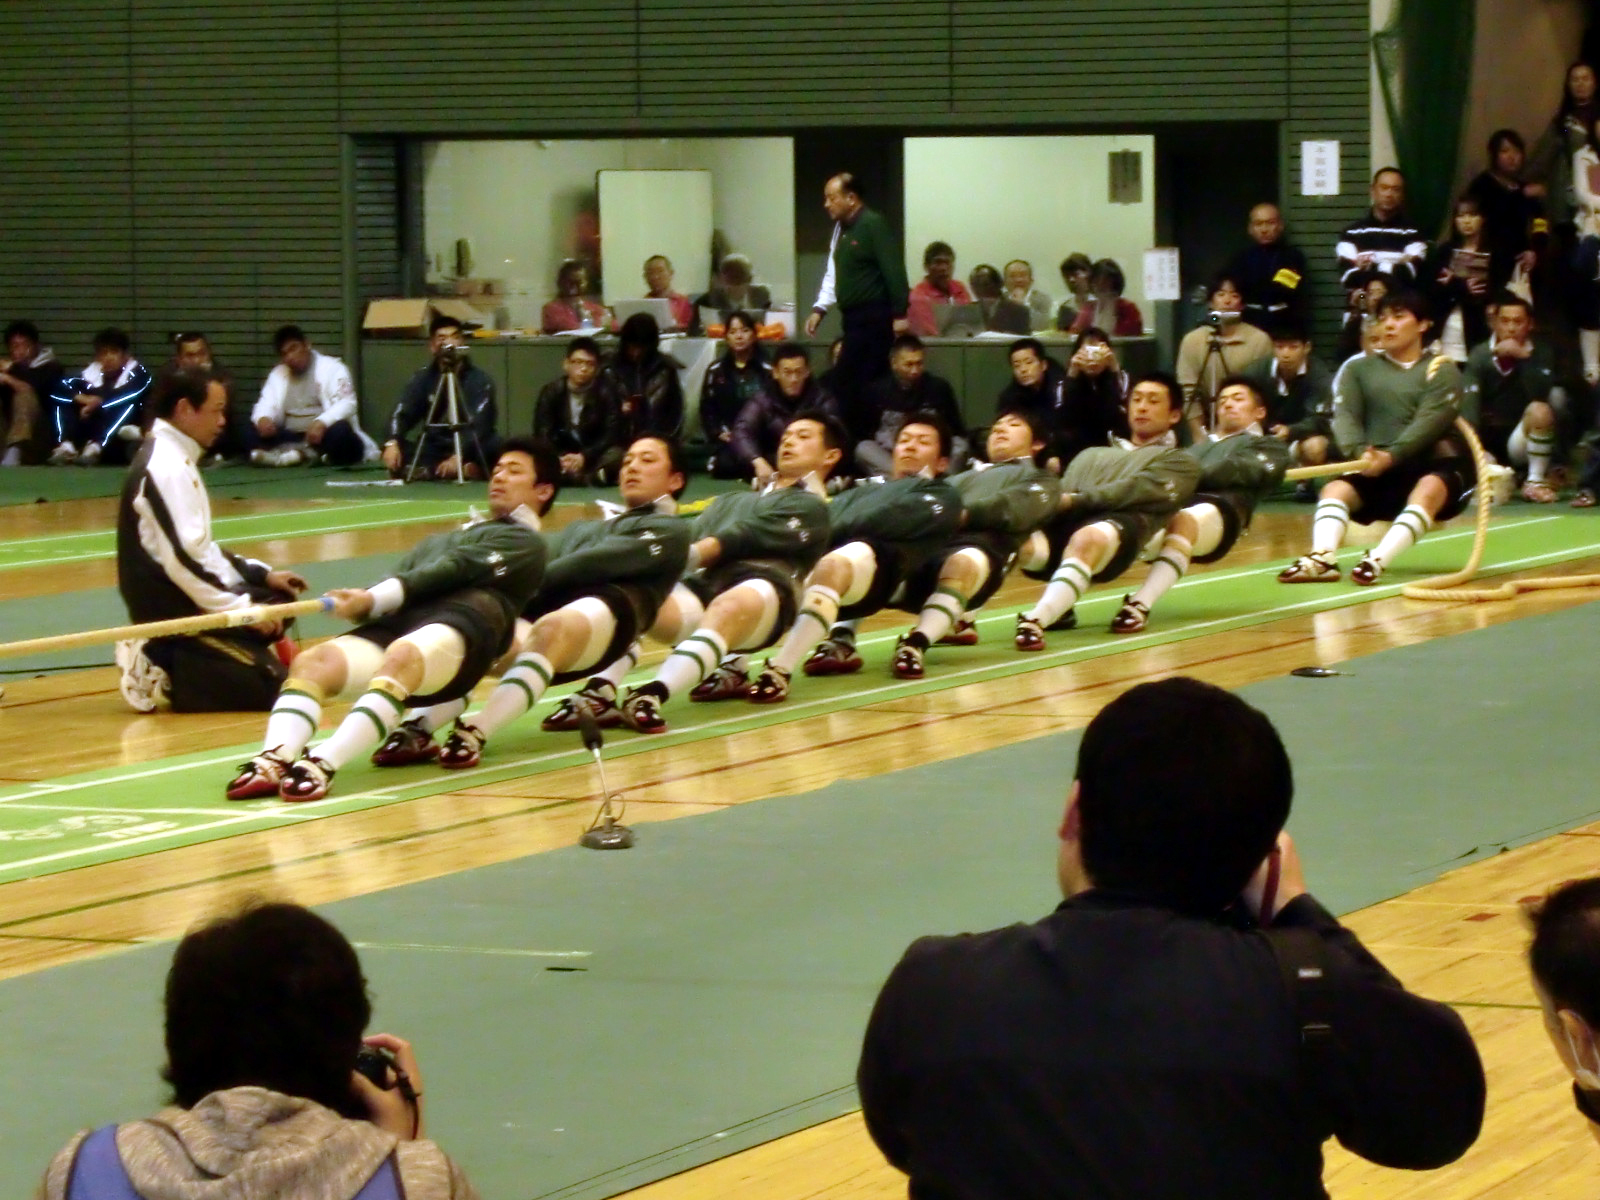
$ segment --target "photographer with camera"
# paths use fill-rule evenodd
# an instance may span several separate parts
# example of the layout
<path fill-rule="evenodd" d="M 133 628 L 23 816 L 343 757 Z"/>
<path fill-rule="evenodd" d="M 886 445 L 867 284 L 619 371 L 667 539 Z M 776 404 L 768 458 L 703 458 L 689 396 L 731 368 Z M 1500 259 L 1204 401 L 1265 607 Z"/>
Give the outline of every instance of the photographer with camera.
<path fill-rule="evenodd" d="M 1268 333 L 1244 320 L 1244 297 L 1236 281 L 1224 272 L 1209 287 L 1209 310 L 1199 326 L 1185 335 L 1180 343 L 1174 372 L 1186 396 L 1185 425 L 1191 443 L 1204 439 L 1210 404 L 1223 378 L 1241 373 L 1251 364 L 1273 353 L 1273 345 Z"/>
<path fill-rule="evenodd" d="M 1465 1024 L 1448 1006 L 1411 995 L 1307 890 L 1298 855 L 1283 829 L 1293 794 L 1291 763 L 1268 717 L 1226 691 L 1192 679 L 1176 678 L 1136 686 L 1103 708 L 1084 732 L 1059 835 L 1057 876 L 1065 901 L 1040 921 L 970 935 L 927 937 L 914 942 L 888 977 L 867 1026 L 857 1081 L 867 1129 L 890 1162 L 909 1175 L 912 1196 L 1030 1198 L 1115 1195 L 1151 1200 L 1324 1200 L 1322 1144 L 1329 1137 L 1379 1165 L 1417 1170 L 1440 1167 L 1462 1155 L 1478 1136 L 1486 1098 L 1483 1068 Z"/>
<path fill-rule="evenodd" d="M 459 474 L 471 479 L 485 479 L 498 455 L 497 410 L 493 381 L 487 372 L 471 363 L 461 323 L 452 317 L 436 313 L 430 324 L 430 364 L 416 373 L 408 383 L 389 421 L 387 439 L 382 449 L 382 461 L 392 477 L 400 477 L 417 455 L 416 473 L 424 478 L 455 479 Z M 459 429 L 460 459 L 448 409 L 447 374 L 453 374 Z M 419 423 L 425 426 L 415 449 L 406 437 Z"/>
<path fill-rule="evenodd" d="M 423 1081 L 410 1043 L 389 1034 L 363 1035 L 372 1013 L 359 961 L 352 946 L 332 924 L 297 904 L 255 902 L 187 933 L 174 953 L 165 991 L 166 1066 L 161 1074 L 172 1087 L 172 1104 L 152 1118 L 80 1133 L 50 1162 L 37 1200 L 117 1196 L 161 1200 L 215 1195 L 241 1200 L 475 1200 L 477 1193 L 456 1164 L 423 1135 Z"/>

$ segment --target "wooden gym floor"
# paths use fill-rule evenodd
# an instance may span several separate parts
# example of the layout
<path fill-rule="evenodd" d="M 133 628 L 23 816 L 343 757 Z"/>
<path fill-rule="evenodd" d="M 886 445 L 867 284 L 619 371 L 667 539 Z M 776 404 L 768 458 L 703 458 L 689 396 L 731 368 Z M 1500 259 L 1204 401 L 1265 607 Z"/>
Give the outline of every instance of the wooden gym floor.
<path fill-rule="evenodd" d="M 982 750 L 1084 724 L 1108 699 L 1140 681 L 1184 672 L 1229 688 L 1276 677 L 1313 661 L 1327 664 L 1588 602 L 1592 592 L 1540 592 L 1512 602 L 1472 607 L 1388 599 L 907 698 L 615 761 L 612 784 L 628 793 L 632 821 L 664 820 Z M 0 886 L 0 977 L 41 970 L 131 943 L 179 936 L 194 914 L 264 891 L 316 904 L 572 844 L 597 798 L 590 769 L 535 776 Z M 1457 1005 L 1476 1036 L 1490 1072 L 1490 1110 L 1483 1137 L 1462 1162 L 1442 1171 L 1417 1176 L 1373 1167 L 1331 1146 L 1328 1185 L 1334 1195 L 1433 1197 L 1588 1196 L 1600 1160 L 1576 1112 L 1527 985 L 1518 902 L 1561 880 L 1600 871 L 1599 823 L 1458 870 L 1409 894 L 1351 915 L 1347 921 L 1410 987 Z M 89 765 L 146 762 L 198 745 L 249 741 L 262 727 L 260 715 L 142 719 L 123 710 L 109 668 L 12 683 L 0 711 L 0 736 L 7 747 L 0 782 L 44 779 Z M 852 1115 L 627 1194 L 650 1200 L 711 1196 L 842 1198 L 904 1196 L 904 1178 L 884 1165 Z M 286 563 L 324 562 L 400 550 L 435 525 L 419 524 L 241 543 L 235 547 Z M 0 601 L 114 584 L 113 564 L 99 560 L 0 571 Z M 5 510 L 10 538 L 107 528 L 114 522 L 114 502 L 89 500 Z M 1270 513 L 1223 567 L 1284 558 L 1302 548 L 1309 512 Z M 1038 585 L 1011 582 L 995 604 L 1022 603 Z M 1596 571 L 1593 559 L 1540 570 L 1543 575 Z M 272 510 L 273 505 L 218 505 L 218 514 Z M 1509 754 L 1507 789 L 1525 784 Z"/>

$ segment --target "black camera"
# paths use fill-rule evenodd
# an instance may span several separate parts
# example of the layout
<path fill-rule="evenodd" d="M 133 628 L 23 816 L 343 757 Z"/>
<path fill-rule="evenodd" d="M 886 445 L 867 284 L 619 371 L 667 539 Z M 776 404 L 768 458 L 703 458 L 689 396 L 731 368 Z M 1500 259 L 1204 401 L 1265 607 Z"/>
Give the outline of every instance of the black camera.
<path fill-rule="evenodd" d="M 363 1045 L 357 1054 L 354 1065 L 356 1071 L 362 1075 L 380 1089 L 389 1090 L 396 1085 L 390 1074 L 398 1065 L 395 1055 L 388 1050 L 377 1046 Z"/>

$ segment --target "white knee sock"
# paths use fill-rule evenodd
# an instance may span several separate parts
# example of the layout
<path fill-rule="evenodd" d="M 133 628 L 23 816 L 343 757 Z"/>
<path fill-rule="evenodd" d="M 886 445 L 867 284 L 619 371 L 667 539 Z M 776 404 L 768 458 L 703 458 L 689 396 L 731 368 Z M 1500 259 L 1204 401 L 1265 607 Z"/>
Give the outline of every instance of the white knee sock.
<path fill-rule="evenodd" d="M 1556 440 L 1554 433 L 1549 431 L 1531 432 L 1526 433 L 1526 445 L 1528 461 L 1527 482 L 1532 483 L 1542 483 L 1546 479 Z"/>
<path fill-rule="evenodd" d="M 663 664 L 654 682 L 665 690 L 669 697 L 692 689 L 714 670 L 718 664 L 728 653 L 728 645 L 724 637 L 716 631 L 703 628 L 676 646 Z"/>
<path fill-rule="evenodd" d="M 1063 560 L 1049 582 L 1042 596 L 1025 615 L 1046 626 L 1054 623 L 1071 610 L 1090 585 L 1093 571 L 1090 565 L 1077 556 L 1069 556 Z"/>
<path fill-rule="evenodd" d="M 642 648 L 639 642 L 635 640 L 619 658 L 590 677 L 606 680 L 615 688 L 620 688 L 627 675 L 637 666 Z"/>
<path fill-rule="evenodd" d="M 768 660 L 772 665 L 791 673 L 811 648 L 824 639 L 839 611 L 840 597 L 837 591 L 823 585 L 812 585 L 805 593 L 797 619 L 779 650 Z"/>
<path fill-rule="evenodd" d="M 375 749 L 398 724 L 405 709 L 406 690 L 394 680 L 380 676 L 373 679 L 368 690 L 359 697 L 346 717 L 330 738 L 316 747 L 315 756 L 337 769 Z"/>
<path fill-rule="evenodd" d="M 404 720 L 415 724 L 431 734 L 448 725 L 466 712 L 468 705 L 466 697 L 455 700 L 439 703 L 421 711 L 409 710 Z"/>
<path fill-rule="evenodd" d="M 1350 509 L 1343 500 L 1324 498 L 1318 501 L 1314 514 L 1312 533 L 1312 553 L 1331 557 L 1335 554 L 1342 542 L 1350 522 Z"/>
<path fill-rule="evenodd" d="M 555 671 L 547 657 L 537 652 L 528 652 L 519 656 L 494 689 L 482 710 L 469 718 L 469 722 L 487 738 L 530 710 L 548 689 Z"/>
<path fill-rule="evenodd" d="M 1432 520 L 1425 510 L 1415 505 L 1408 505 L 1394 521 L 1377 546 L 1367 557 L 1381 567 L 1387 565 L 1422 538 L 1432 526 Z"/>
<path fill-rule="evenodd" d="M 269 718 L 263 744 L 263 751 L 271 751 L 288 760 L 297 759 L 318 731 L 323 701 L 321 689 L 300 681 L 290 681 L 276 699 Z"/>
<path fill-rule="evenodd" d="M 965 610 L 967 598 L 945 586 L 941 586 L 930 596 L 920 614 L 914 632 L 922 635 L 930 645 L 946 636 Z"/>
<path fill-rule="evenodd" d="M 1146 578 L 1131 599 L 1152 609 L 1162 596 L 1180 579 L 1185 575 L 1191 563 L 1192 545 L 1188 538 L 1170 532 L 1164 540 L 1160 554 L 1151 564 Z"/>

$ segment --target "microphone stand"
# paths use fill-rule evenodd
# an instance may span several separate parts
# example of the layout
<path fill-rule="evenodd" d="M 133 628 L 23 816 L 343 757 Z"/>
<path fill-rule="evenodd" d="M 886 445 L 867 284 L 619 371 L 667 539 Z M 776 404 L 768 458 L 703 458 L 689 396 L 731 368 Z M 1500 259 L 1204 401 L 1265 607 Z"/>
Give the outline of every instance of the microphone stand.
<path fill-rule="evenodd" d="M 601 804 L 592 823 L 580 836 L 579 843 L 583 847 L 599 850 L 617 850 L 630 848 L 636 843 L 632 829 L 619 823 L 618 819 L 624 806 L 620 805 L 617 811 L 613 811 L 613 798 L 607 783 L 602 758 L 603 736 L 593 715 L 586 706 L 579 709 L 579 722 L 581 735 L 585 748 L 591 752 L 597 769 L 602 795 Z"/>

